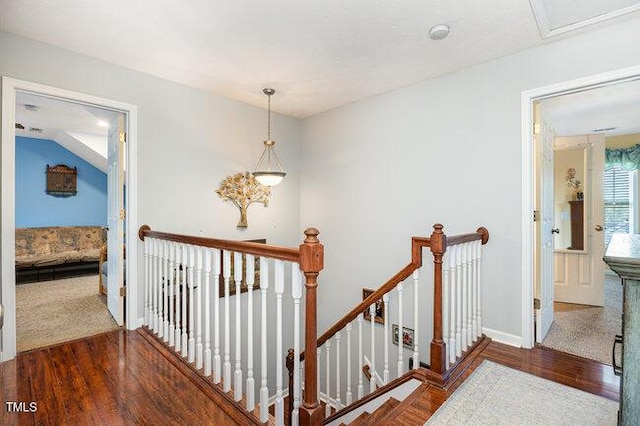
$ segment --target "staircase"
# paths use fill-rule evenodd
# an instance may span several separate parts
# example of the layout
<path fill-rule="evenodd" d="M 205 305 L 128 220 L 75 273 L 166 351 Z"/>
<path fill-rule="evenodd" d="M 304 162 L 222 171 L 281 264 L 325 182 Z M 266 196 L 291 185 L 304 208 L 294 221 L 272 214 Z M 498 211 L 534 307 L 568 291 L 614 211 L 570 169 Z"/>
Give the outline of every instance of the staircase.
<path fill-rule="evenodd" d="M 489 232 L 483 227 L 473 233 L 450 237 L 444 234 L 442 225 L 436 224 L 431 236 L 411 238 L 411 261 L 318 338 L 316 295 L 319 274 L 323 267 L 324 248 L 317 238 L 319 232 L 312 228 L 305 231 L 305 241 L 296 249 L 256 243 L 211 239 L 153 231 L 147 226 L 140 227 L 139 236 L 144 242 L 145 274 L 145 327 L 157 342 L 170 350 L 177 359 L 256 424 L 297 425 L 379 424 L 389 420 L 425 386 L 445 388 L 461 374 L 488 342 L 482 333 L 481 290 L 481 268 L 482 246 L 488 242 Z M 423 263 L 423 248 L 431 252 L 432 262 Z M 302 303 L 305 315 L 301 316 Z"/>

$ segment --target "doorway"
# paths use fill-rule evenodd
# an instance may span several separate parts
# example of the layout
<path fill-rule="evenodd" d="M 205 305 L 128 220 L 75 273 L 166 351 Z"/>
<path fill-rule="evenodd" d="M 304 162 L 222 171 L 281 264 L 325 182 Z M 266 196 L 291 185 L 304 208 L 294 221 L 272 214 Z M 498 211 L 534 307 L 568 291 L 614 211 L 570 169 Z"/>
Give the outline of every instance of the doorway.
<path fill-rule="evenodd" d="M 16 99 L 22 93 L 56 99 L 90 108 L 97 108 L 110 111 L 117 117 L 121 117 L 118 123 L 117 131 L 110 131 L 109 140 L 110 145 L 114 144 L 117 155 L 108 157 L 122 163 L 121 168 L 127 170 L 126 175 L 121 175 L 123 186 L 126 186 L 126 201 L 124 191 L 120 189 L 121 203 L 127 207 L 127 220 L 124 224 L 125 213 L 124 208 L 112 216 L 120 218 L 119 225 L 109 231 L 113 236 L 108 241 L 124 241 L 124 235 L 137 235 L 137 147 L 137 112 L 135 106 L 111 100 L 24 81 L 3 77 L 2 84 L 2 163 L 1 223 L 2 249 L 0 253 L 2 281 L 0 299 L 5 309 L 4 327 L 1 331 L 0 361 L 12 359 L 16 354 L 16 319 L 15 264 L 15 145 Z M 121 255 L 111 256 L 115 268 L 108 280 L 117 283 L 135 283 L 137 272 L 137 249 L 130 250 L 125 261 Z M 126 295 L 126 311 L 124 305 L 119 306 L 119 322 L 124 322 L 127 328 L 134 329 L 138 327 L 137 290 L 135 284 L 115 290 L 111 294 Z M 113 252 L 123 251 L 123 244 L 117 244 Z M 123 298 L 117 297 L 121 304 Z"/>
<path fill-rule="evenodd" d="M 536 266 L 544 263 L 537 255 L 536 248 L 537 241 L 540 237 L 535 216 L 543 214 L 535 211 L 539 204 L 536 198 L 537 190 L 535 175 L 536 170 L 534 134 L 530 131 L 534 128 L 534 102 L 558 97 L 571 94 L 584 93 L 592 89 L 601 88 L 636 80 L 640 79 L 640 66 L 625 69 L 524 92 L 522 96 L 523 129 L 523 231 L 522 262 L 523 266 L 522 279 L 523 284 L 522 301 L 522 347 L 533 347 L 536 338 L 534 326 L 534 300 L 536 295 L 541 302 L 536 302 L 536 318 L 544 324 L 549 326 L 553 321 L 553 285 L 548 284 L 553 282 L 553 250 L 547 251 L 547 264 L 551 265 L 543 277 Z M 597 227 L 596 223 L 587 221 L 586 227 Z M 552 225 L 548 231 L 552 233 L 554 229 Z M 536 282 L 541 285 L 536 288 Z"/>

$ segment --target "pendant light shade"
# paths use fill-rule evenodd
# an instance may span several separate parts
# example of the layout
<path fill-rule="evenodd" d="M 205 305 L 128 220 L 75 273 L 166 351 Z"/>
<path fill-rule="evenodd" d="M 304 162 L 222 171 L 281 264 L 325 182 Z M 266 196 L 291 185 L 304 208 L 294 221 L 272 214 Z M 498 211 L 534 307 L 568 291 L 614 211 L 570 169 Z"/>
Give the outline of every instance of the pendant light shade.
<path fill-rule="evenodd" d="M 268 96 L 268 131 L 267 140 L 263 141 L 264 149 L 253 173 L 254 176 L 259 183 L 266 186 L 275 186 L 279 184 L 286 175 L 282 167 L 275 150 L 275 144 L 276 142 L 271 139 L 271 96 L 276 92 L 272 89 L 267 88 L 263 89 L 263 93 Z"/>

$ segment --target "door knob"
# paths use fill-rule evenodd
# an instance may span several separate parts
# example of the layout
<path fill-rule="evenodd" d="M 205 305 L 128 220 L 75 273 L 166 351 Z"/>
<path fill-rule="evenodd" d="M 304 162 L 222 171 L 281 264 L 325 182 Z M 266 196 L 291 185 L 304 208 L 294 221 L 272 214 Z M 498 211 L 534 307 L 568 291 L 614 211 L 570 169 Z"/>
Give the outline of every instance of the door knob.
<path fill-rule="evenodd" d="M 604 228 L 600 225 L 595 225 L 595 228 L 594 226 L 595 231 L 599 232 L 603 231 Z"/>
<path fill-rule="evenodd" d="M 552 234 L 559 234 L 560 232 L 561 231 L 557 228 L 552 228 L 551 230 Z"/>

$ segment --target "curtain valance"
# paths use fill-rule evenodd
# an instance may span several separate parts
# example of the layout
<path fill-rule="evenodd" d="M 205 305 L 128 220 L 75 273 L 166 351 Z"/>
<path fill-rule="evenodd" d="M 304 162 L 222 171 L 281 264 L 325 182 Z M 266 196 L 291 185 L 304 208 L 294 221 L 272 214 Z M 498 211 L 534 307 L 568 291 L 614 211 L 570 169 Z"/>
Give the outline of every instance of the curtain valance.
<path fill-rule="evenodd" d="M 617 166 L 626 171 L 631 171 L 640 169 L 640 144 L 636 144 L 635 146 L 629 148 L 617 149 L 605 149 L 605 170 L 608 170 L 617 165 Z"/>

